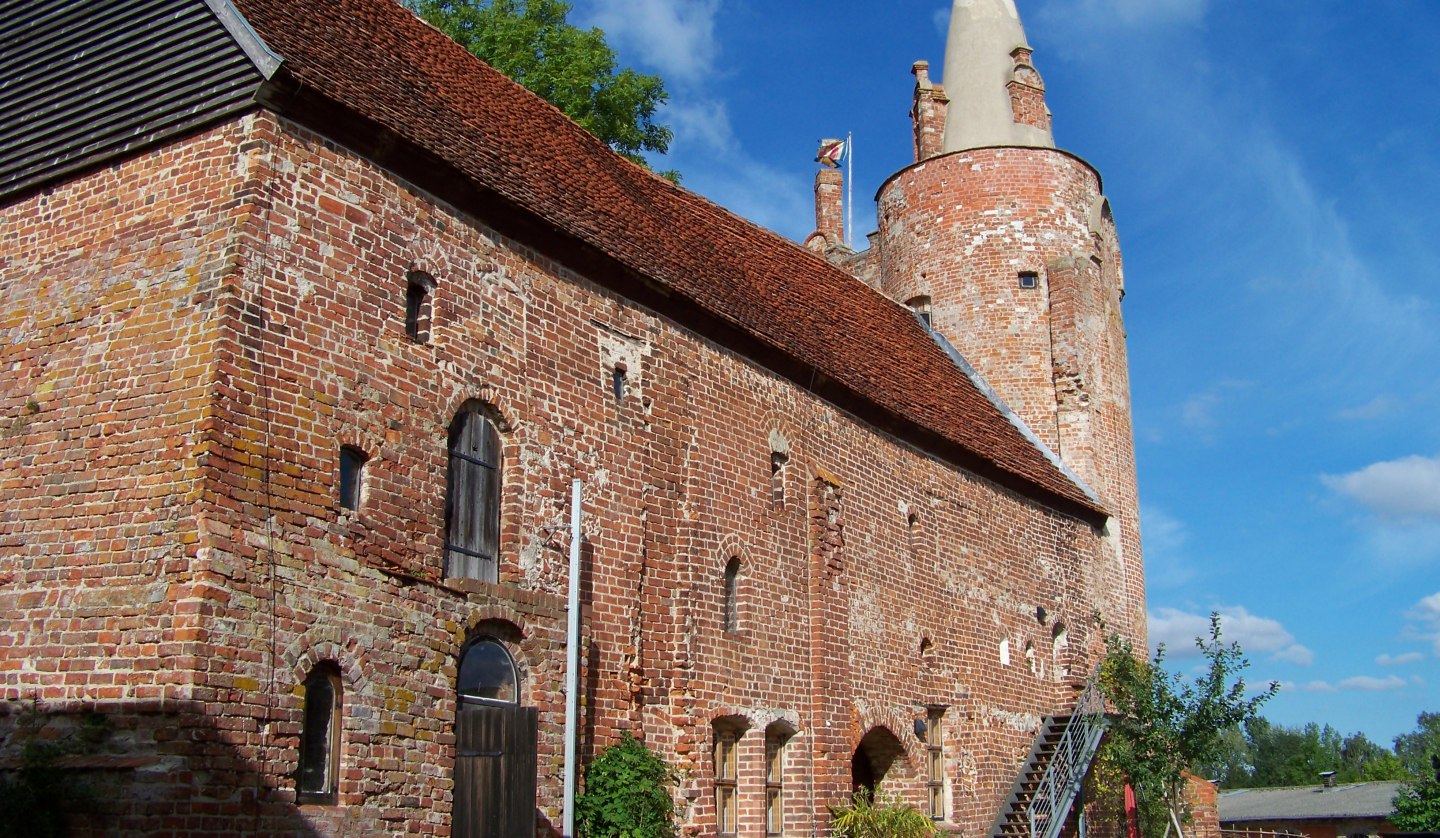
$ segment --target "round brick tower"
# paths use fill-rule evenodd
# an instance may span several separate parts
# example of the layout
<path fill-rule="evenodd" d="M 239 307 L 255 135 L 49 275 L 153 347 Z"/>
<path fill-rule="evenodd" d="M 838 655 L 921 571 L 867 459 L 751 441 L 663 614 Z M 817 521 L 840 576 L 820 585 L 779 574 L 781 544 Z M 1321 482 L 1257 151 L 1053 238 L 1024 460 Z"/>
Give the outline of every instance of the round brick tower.
<path fill-rule="evenodd" d="M 925 61 L 915 64 L 914 122 L 916 163 L 890 177 L 879 190 L 874 282 L 886 296 L 928 314 L 934 329 L 960 352 L 1022 421 L 1111 510 L 1103 585 L 1108 591 L 1110 626 L 1140 641 L 1145 637 L 1144 595 L 1124 328 L 1122 322 L 1123 275 L 1114 224 L 1098 172 L 1078 156 L 1054 148 L 1041 78 L 1034 68 L 1013 0 L 954 0 L 943 86 L 932 84 Z"/>

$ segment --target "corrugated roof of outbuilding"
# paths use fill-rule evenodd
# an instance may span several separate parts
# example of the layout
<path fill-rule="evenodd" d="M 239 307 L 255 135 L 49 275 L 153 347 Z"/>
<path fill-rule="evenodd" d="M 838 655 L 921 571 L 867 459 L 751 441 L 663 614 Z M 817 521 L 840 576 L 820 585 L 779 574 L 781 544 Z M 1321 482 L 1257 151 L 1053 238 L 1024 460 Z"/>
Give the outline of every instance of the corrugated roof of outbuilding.
<path fill-rule="evenodd" d="M 1372 782 L 1341 784 L 1328 788 L 1317 786 L 1223 790 L 1217 797 L 1220 822 L 1349 818 L 1382 818 L 1394 813 L 1393 801 L 1400 782 Z"/>
<path fill-rule="evenodd" d="M 983 474 L 1042 501 L 1094 520 L 1105 511 L 1030 441 L 975 386 L 903 307 L 791 242 L 625 160 L 557 110 L 479 60 L 392 0 L 232 0 L 268 47 L 282 57 L 281 72 L 300 86 L 439 158 L 481 192 L 493 194 L 683 301 L 829 378 L 885 412 L 932 433 L 972 455 Z M 283 96 L 268 105 L 285 114 Z"/>

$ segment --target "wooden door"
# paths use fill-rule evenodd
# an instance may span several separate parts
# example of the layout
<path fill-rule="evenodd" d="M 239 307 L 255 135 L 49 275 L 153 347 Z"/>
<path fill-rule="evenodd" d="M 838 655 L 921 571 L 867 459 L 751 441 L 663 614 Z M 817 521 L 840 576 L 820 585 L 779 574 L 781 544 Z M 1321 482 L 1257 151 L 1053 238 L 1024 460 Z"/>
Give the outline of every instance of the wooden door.
<path fill-rule="evenodd" d="M 457 736 L 452 834 L 455 838 L 532 838 L 535 834 L 537 711 L 532 707 L 461 704 L 456 725 Z"/>

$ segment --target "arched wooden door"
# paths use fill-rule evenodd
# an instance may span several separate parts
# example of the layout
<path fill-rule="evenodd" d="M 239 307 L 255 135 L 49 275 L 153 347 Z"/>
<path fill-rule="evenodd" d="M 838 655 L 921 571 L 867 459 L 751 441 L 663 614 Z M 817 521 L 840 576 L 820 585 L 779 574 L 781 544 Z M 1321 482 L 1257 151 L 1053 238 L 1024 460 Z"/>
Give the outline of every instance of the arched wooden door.
<path fill-rule="evenodd" d="M 456 734 L 455 788 L 452 816 L 453 838 L 533 838 L 535 831 L 538 714 L 535 708 L 518 706 L 518 675 L 506 646 L 492 638 L 481 638 L 468 645 L 461 657 Z"/>

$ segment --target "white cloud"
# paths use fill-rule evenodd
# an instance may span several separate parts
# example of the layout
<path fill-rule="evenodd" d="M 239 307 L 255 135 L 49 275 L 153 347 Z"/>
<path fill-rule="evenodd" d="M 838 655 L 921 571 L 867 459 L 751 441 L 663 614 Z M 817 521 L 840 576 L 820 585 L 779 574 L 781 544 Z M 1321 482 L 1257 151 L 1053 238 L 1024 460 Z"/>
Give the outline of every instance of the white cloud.
<path fill-rule="evenodd" d="M 611 43 L 631 49 L 646 63 L 653 66 L 668 80 L 693 84 L 712 74 L 719 49 L 715 34 L 715 20 L 721 0 L 594 0 L 590 22 L 602 29 Z"/>
<path fill-rule="evenodd" d="M 1321 693 L 1332 693 L 1337 691 L 1336 687 L 1322 680 L 1316 680 L 1301 684 L 1292 682 L 1283 682 L 1281 685 L 1281 691 L 1291 691 Z"/>
<path fill-rule="evenodd" d="M 1309 666 L 1314 660 L 1313 651 L 1295 642 L 1295 638 L 1276 620 L 1251 614 L 1242 606 L 1216 608 L 1221 618 L 1222 643 L 1237 642 L 1246 653 L 1267 653 L 1271 659 Z M 1166 607 L 1151 612 L 1149 616 L 1149 633 L 1152 644 L 1164 643 L 1174 659 L 1197 658 L 1201 653 L 1194 643 L 1195 638 L 1209 636 L 1209 616 Z"/>
<path fill-rule="evenodd" d="M 1409 652 L 1396 655 L 1391 655 L 1387 653 L 1380 654 L 1376 659 L 1377 664 L 1383 666 L 1400 666 L 1418 662 L 1424 659 L 1424 655 L 1419 652 Z"/>
<path fill-rule="evenodd" d="M 1334 492 L 1347 497 L 1384 519 L 1407 521 L 1422 519 L 1440 520 L 1440 457 L 1429 458 L 1416 455 L 1394 460 L 1377 462 L 1351 473 L 1339 475 L 1321 475 L 1321 481 Z"/>
<path fill-rule="evenodd" d="M 1394 675 L 1383 678 L 1369 676 L 1353 676 L 1333 684 L 1323 680 L 1316 680 L 1304 683 L 1284 682 L 1281 687 L 1282 691 L 1293 691 L 1315 693 L 1333 693 L 1341 691 L 1373 692 L 1395 690 L 1410 686 L 1412 682 Z M 1414 683 L 1420 683 L 1418 679 Z"/>
<path fill-rule="evenodd" d="M 1382 679 L 1369 676 L 1356 676 L 1342 680 L 1337 686 L 1341 689 L 1364 691 L 1382 691 L 1402 688 L 1408 685 L 1408 681 L 1398 676 L 1392 675 Z"/>
<path fill-rule="evenodd" d="M 1386 395 L 1380 395 L 1362 405 L 1336 411 L 1337 418 L 1350 421 L 1365 421 L 1381 418 L 1395 412 L 1400 406 L 1399 402 L 1393 397 Z"/>
<path fill-rule="evenodd" d="M 1440 658 L 1440 591 L 1423 598 L 1404 614 L 1408 621 L 1402 636 L 1431 643 L 1436 658 Z"/>

